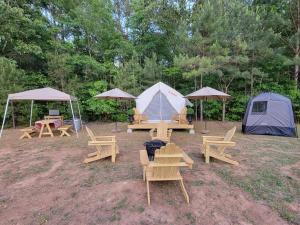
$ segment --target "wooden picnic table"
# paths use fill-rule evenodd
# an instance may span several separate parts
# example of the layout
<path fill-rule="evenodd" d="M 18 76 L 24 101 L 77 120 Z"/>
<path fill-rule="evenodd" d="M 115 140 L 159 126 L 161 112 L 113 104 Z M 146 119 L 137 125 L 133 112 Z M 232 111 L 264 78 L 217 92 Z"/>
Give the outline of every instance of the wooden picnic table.
<path fill-rule="evenodd" d="M 39 138 L 40 138 L 45 135 L 51 135 L 49 136 L 54 137 L 50 124 L 56 125 L 54 124 L 59 120 L 57 119 L 46 119 L 44 120 L 40 120 L 35 122 L 37 126 L 37 124 L 40 124 L 41 125 L 40 129 Z M 46 127 L 46 131 L 45 129 Z"/>

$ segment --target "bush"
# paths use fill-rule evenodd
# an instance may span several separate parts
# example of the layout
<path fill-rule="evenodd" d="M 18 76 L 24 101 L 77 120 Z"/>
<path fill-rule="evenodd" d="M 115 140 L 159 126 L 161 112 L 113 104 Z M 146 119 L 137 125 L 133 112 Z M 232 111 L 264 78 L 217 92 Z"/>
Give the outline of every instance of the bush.
<path fill-rule="evenodd" d="M 189 115 L 193 115 L 194 113 L 194 109 L 192 108 L 188 108 L 187 111 L 188 116 Z"/>
<path fill-rule="evenodd" d="M 129 109 L 127 112 L 128 117 L 129 116 L 133 116 L 134 114 L 134 110 L 133 109 Z"/>

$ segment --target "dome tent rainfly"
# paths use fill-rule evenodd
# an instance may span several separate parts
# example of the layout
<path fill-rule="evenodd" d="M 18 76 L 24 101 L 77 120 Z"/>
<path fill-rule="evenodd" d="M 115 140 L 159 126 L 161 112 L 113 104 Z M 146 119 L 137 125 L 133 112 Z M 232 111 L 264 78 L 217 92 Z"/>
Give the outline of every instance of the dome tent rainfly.
<path fill-rule="evenodd" d="M 74 116 L 74 112 L 73 108 L 72 101 L 76 101 L 78 109 L 80 120 L 81 122 L 81 116 L 78 102 L 76 97 L 70 95 L 52 88 L 48 87 L 44 88 L 42 88 L 30 90 L 12 94 L 9 94 L 7 100 L 5 109 L 3 119 L 2 125 L 0 133 L 0 139 L 2 136 L 2 134 L 6 118 L 9 102 L 26 100 L 30 100 L 31 102 L 30 122 L 30 126 L 31 126 L 32 120 L 32 113 L 33 105 L 34 101 L 62 101 L 69 102 L 71 109 L 73 120 L 73 122 L 75 118 Z M 78 131 L 75 129 L 77 135 L 78 137 Z"/>
<path fill-rule="evenodd" d="M 297 137 L 297 129 L 295 124 L 294 117 L 291 100 L 287 97 L 271 92 L 263 93 L 249 100 L 242 124 L 242 131 L 247 134 L 273 135 L 280 136 L 284 136 Z"/>
<path fill-rule="evenodd" d="M 161 82 L 159 82 L 152 86 L 147 89 L 137 97 L 136 102 L 136 107 L 140 113 L 146 115 L 150 122 L 156 122 L 160 120 L 170 121 L 173 115 L 179 114 L 182 109 L 187 105 L 192 105 L 188 100 L 184 98 L 184 96 L 174 89 L 167 85 Z"/>

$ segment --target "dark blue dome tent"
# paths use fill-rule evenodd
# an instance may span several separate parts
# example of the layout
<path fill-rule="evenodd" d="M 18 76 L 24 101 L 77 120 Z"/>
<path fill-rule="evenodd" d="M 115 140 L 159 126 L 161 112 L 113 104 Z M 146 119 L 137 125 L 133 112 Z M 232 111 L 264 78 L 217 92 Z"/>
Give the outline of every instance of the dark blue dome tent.
<path fill-rule="evenodd" d="M 297 128 L 295 122 L 293 110 L 291 100 L 287 97 L 271 92 L 263 93 L 249 100 L 242 124 L 242 129 L 243 133 L 250 134 L 271 135 L 282 136 L 297 137 Z"/>

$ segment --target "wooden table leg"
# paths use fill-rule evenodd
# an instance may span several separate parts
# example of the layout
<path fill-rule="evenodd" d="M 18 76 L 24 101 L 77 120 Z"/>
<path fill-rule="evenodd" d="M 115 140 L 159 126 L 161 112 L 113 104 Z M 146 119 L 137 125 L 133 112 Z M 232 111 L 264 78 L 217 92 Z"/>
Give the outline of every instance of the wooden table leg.
<path fill-rule="evenodd" d="M 44 127 L 46 125 L 42 124 L 39 135 L 39 138 L 41 138 L 43 133 Z"/>
<path fill-rule="evenodd" d="M 46 125 L 48 130 L 48 134 L 49 133 L 51 137 L 55 137 L 54 136 L 49 124 L 47 123 Z"/>

